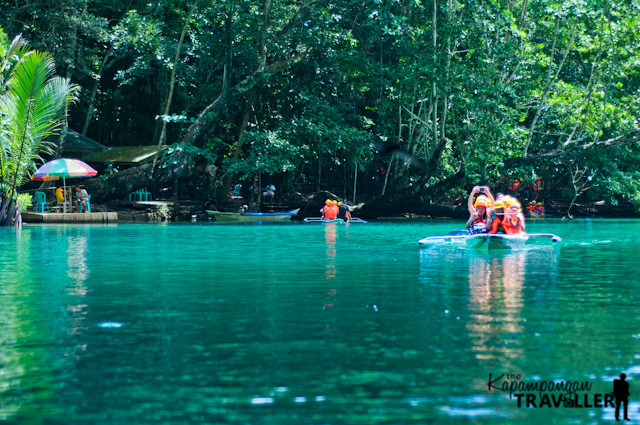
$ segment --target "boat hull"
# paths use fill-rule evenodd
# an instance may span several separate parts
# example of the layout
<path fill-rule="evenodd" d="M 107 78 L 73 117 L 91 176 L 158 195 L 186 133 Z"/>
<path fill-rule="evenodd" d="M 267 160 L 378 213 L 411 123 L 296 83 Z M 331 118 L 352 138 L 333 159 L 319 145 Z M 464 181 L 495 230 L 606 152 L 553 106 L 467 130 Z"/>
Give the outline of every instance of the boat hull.
<path fill-rule="evenodd" d="M 419 241 L 420 246 L 436 246 L 477 249 L 500 250 L 522 249 L 531 246 L 549 246 L 561 241 L 558 236 L 550 234 L 521 234 L 517 235 L 495 234 L 479 234 L 475 235 L 459 235 L 437 236 L 425 238 Z"/>
<path fill-rule="evenodd" d="M 206 210 L 207 214 L 215 218 L 216 222 L 247 222 L 270 221 L 285 221 L 290 220 L 292 216 L 298 213 L 299 209 L 278 213 L 234 213 Z"/>
<path fill-rule="evenodd" d="M 546 217 L 543 215 L 538 213 L 532 212 L 528 211 L 530 212 L 526 212 L 525 216 L 528 218 L 535 219 L 543 219 Z"/>

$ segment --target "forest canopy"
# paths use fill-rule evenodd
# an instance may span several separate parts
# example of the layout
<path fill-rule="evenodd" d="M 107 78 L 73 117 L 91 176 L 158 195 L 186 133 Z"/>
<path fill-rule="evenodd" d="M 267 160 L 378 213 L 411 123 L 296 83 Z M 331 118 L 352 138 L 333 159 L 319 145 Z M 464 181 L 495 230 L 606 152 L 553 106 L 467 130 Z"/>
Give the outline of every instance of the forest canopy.
<path fill-rule="evenodd" d="M 207 158 L 230 176 L 241 179 L 260 173 L 316 178 L 331 172 L 340 175 L 386 168 L 386 191 L 410 189 L 427 199 L 475 183 L 492 184 L 517 178 L 529 183 L 539 178 L 553 183 L 615 205 L 624 199 L 640 207 L 640 149 L 637 132 L 640 40 L 638 34 L 640 6 L 632 1 L 551 0 L 387 1 L 204 1 L 1 0 L 0 24 L 7 36 L 2 44 L 19 34 L 36 50 L 49 52 L 55 59 L 58 74 L 81 86 L 79 100 L 70 111 L 69 126 L 106 146 L 185 144 L 207 152 Z M 375 155 L 380 142 L 397 146 L 425 161 L 425 168 L 412 167 L 397 157 Z"/>

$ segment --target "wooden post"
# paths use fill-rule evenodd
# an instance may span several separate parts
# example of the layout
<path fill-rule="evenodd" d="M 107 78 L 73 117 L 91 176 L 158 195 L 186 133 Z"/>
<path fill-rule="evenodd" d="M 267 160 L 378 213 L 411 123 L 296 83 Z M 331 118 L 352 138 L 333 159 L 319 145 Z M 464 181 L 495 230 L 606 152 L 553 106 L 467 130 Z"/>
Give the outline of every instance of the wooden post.
<path fill-rule="evenodd" d="M 355 205 L 356 201 L 356 195 L 357 181 L 358 163 L 359 162 L 355 162 L 354 182 L 353 197 L 353 202 Z"/>
<path fill-rule="evenodd" d="M 173 216 L 172 215 L 173 221 L 176 221 L 177 214 L 178 208 L 178 179 L 174 179 L 173 186 L 174 201 Z"/>

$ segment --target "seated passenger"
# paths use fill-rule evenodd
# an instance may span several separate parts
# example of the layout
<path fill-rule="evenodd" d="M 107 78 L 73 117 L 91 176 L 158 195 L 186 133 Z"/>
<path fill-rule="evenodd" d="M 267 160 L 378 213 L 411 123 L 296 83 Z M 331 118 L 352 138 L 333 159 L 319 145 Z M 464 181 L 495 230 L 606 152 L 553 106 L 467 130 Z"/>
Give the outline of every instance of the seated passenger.
<path fill-rule="evenodd" d="M 530 212 L 537 213 L 536 201 L 531 201 L 527 208 L 527 212 Z"/>
<path fill-rule="evenodd" d="M 86 203 L 88 201 L 89 197 L 87 190 L 79 187 L 81 186 L 75 186 L 76 195 L 76 199 L 74 202 L 75 207 L 77 212 L 81 212 L 79 210 L 79 205 L 81 202 L 84 210 L 84 212 L 88 212 L 88 211 Z"/>
<path fill-rule="evenodd" d="M 489 219 L 487 224 L 488 232 L 491 234 L 501 232 L 499 233 L 504 233 L 504 229 L 502 227 L 502 219 L 504 215 L 504 206 L 502 200 L 496 200 L 493 205 L 491 212 L 489 215 Z"/>
<path fill-rule="evenodd" d="M 349 222 L 351 219 L 349 208 L 346 204 L 346 200 L 343 201 L 345 202 L 338 202 L 338 211 L 337 218 L 341 219 L 346 222 Z"/>
<path fill-rule="evenodd" d="M 468 201 L 468 206 L 470 214 L 470 218 L 466 224 L 470 234 L 487 233 L 487 211 L 493 203 L 493 198 L 487 186 L 475 186 L 471 192 Z M 473 201 L 475 193 L 483 193 L 486 195 L 480 195 L 475 201 Z"/>
<path fill-rule="evenodd" d="M 537 208 L 536 212 L 541 215 L 544 216 L 545 214 L 545 209 L 542 202 L 538 202 L 537 204 Z"/>
<path fill-rule="evenodd" d="M 336 202 L 329 199 L 328 198 L 325 202 L 325 207 L 323 207 L 320 211 L 322 214 L 322 218 L 325 219 L 336 219 L 338 212 L 338 210 L 337 203 L 333 203 Z"/>
<path fill-rule="evenodd" d="M 505 215 L 502 221 L 502 225 L 503 229 L 506 234 L 525 234 L 525 226 L 524 217 L 521 212 L 519 203 L 516 199 L 509 197 L 505 197 L 504 203 L 505 209 Z"/>

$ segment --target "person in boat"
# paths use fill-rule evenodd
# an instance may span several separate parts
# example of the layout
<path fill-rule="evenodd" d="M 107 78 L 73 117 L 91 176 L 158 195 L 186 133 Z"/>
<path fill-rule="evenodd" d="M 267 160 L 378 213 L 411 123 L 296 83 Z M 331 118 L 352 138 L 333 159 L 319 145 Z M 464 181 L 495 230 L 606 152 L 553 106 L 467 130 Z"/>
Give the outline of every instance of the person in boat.
<path fill-rule="evenodd" d="M 502 227 L 502 219 L 504 216 L 504 205 L 502 200 L 497 200 L 493 203 L 487 224 L 488 232 L 490 234 L 499 233 L 505 233 Z"/>
<path fill-rule="evenodd" d="M 527 208 L 527 212 L 530 212 L 537 213 L 537 208 L 536 203 L 535 201 L 531 201 Z"/>
<path fill-rule="evenodd" d="M 541 215 L 544 216 L 545 214 L 545 209 L 542 202 L 538 202 L 537 205 L 536 212 Z"/>
<path fill-rule="evenodd" d="M 517 199 L 510 197 L 505 197 L 503 201 L 505 209 L 505 214 L 502 220 L 502 228 L 506 234 L 525 234 L 525 223 L 520 204 Z"/>
<path fill-rule="evenodd" d="M 346 198 L 343 202 L 338 202 L 338 209 L 337 218 L 341 219 L 346 222 L 349 222 L 351 219 L 349 208 L 346 204 Z"/>
<path fill-rule="evenodd" d="M 468 201 L 468 206 L 470 214 L 470 217 L 466 225 L 467 229 L 469 229 L 470 234 L 487 233 L 487 213 L 494 201 L 493 197 L 490 192 L 489 188 L 485 186 L 475 186 L 471 192 Z M 476 193 L 484 193 L 478 197 L 474 203 L 474 197 Z"/>
<path fill-rule="evenodd" d="M 329 199 L 328 198 L 325 202 L 325 207 L 319 210 L 322 214 L 322 218 L 325 219 L 335 219 L 337 218 L 338 210 L 337 204 L 336 202 Z"/>

